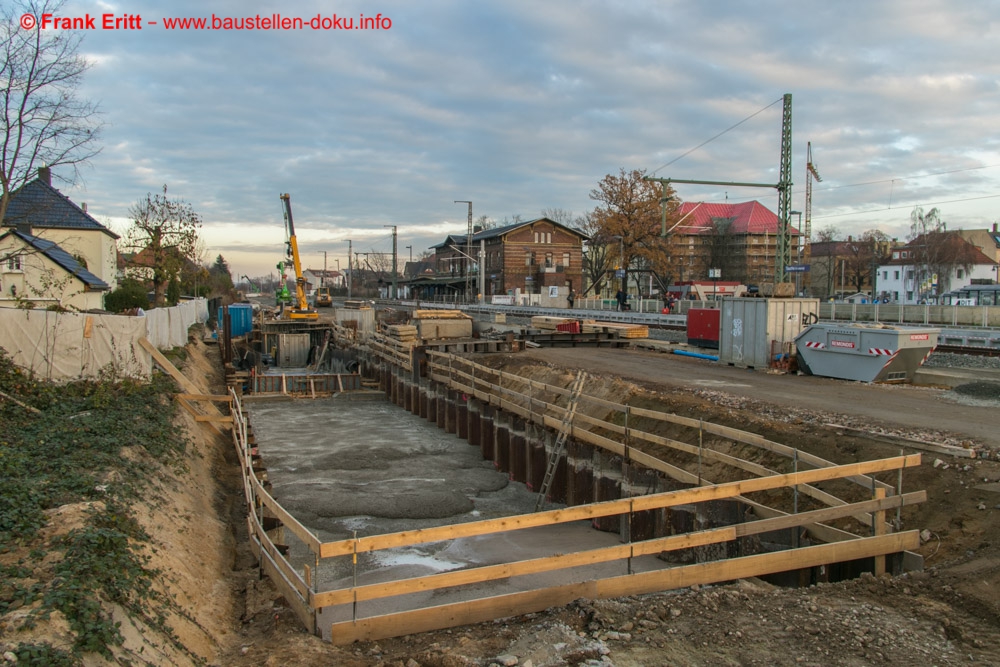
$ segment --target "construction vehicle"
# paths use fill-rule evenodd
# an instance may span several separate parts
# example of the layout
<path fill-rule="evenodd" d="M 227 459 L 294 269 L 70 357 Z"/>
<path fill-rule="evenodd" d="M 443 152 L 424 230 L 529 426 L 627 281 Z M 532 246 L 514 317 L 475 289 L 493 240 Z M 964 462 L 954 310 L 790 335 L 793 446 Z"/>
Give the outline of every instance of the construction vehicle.
<path fill-rule="evenodd" d="M 315 290 L 314 303 L 315 307 L 332 307 L 332 298 L 329 287 L 320 287 Z"/>
<path fill-rule="evenodd" d="M 293 320 L 314 320 L 319 318 L 316 310 L 309 308 L 305 288 L 306 282 L 303 276 L 295 232 L 289 193 L 279 195 L 283 204 L 286 232 L 286 255 L 291 258 L 295 274 L 295 297 L 292 308 L 283 311 L 283 316 Z"/>

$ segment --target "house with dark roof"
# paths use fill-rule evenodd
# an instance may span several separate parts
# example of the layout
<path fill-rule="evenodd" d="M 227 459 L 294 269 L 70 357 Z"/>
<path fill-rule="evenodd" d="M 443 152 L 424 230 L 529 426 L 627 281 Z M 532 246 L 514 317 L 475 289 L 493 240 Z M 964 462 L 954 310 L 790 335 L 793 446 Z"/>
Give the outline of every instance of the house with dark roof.
<path fill-rule="evenodd" d="M 465 234 L 452 234 L 434 247 L 433 275 L 422 274 L 408 281 L 412 293 L 423 298 L 439 294 L 462 295 L 469 283 L 472 297 L 478 293 L 479 273 L 483 272 L 485 297 L 510 294 L 516 291 L 527 294 L 541 294 L 556 286 L 561 293 L 571 290 L 581 294 L 583 277 L 582 248 L 587 236 L 578 230 L 544 217 L 491 229 L 475 229 L 470 243 Z M 480 251 L 483 255 L 479 262 Z"/>
<path fill-rule="evenodd" d="M 680 259 L 678 280 L 706 280 L 710 268 L 721 269 L 722 279 L 750 284 L 773 282 L 777 250 L 778 216 L 757 201 L 739 203 L 684 202 L 678 210 L 678 221 L 673 229 L 674 256 Z M 792 263 L 800 263 L 802 255 L 798 229 L 790 225 L 788 229 Z"/>
<path fill-rule="evenodd" d="M 88 270 L 79 260 L 56 243 L 31 234 L 26 225 L 0 234 L 0 258 L 4 258 L 0 266 L 0 306 L 8 306 L 28 302 L 37 307 L 46 307 L 52 305 L 83 311 L 103 308 L 104 294 L 111 289 L 108 283 Z"/>
<path fill-rule="evenodd" d="M 892 249 L 890 260 L 878 267 L 879 276 L 878 289 L 890 301 L 905 304 L 936 303 L 941 294 L 969 285 L 990 285 L 996 283 L 997 257 L 988 255 L 957 231 L 919 236 L 902 246 Z"/>
<path fill-rule="evenodd" d="M 113 290 L 117 287 L 117 235 L 92 217 L 87 211 L 85 203 L 79 206 L 52 186 L 50 168 L 45 167 L 38 169 L 38 177 L 12 193 L 0 230 L 0 234 L 19 227 L 30 235 L 55 244 L 76 260 L 78 264 Z"/>

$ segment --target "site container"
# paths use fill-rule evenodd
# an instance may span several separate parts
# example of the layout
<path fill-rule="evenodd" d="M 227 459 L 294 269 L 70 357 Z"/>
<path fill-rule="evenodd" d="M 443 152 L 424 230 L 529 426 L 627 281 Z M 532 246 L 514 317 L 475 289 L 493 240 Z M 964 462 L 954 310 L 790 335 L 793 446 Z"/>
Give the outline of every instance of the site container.
<path fill-rule="evenodd" d="M 311 346 L 311 338 L 309 334 L 278 334 L 277 366 L 283 368 L 298 368 L 305 367 L 308 363 L 308 358 Z"/>
<path fill-rule="evenodd" d="M 766 368 L 770 366 L 773 348 L 783 349 L 785 343 L 791 344 L 804 327 L 818 321 L 819 300 L 811 298 L 734 298 L 721 301 L 719 362 L 741 367 Z"/>
<path fill-rule="evenodd" d="M 253 325 L 253 313 L 252 304 L 246 303 L 235 303 L 228 306 L 218 309 L 218 326 L 220 330 L 223 325 L 223 314 L 224 308 L 228 308 L 230 323 L 229 335 L 232 337 L 244 336 L 252 331 Z"/>
<path fill-rule="evenodd" d="M 910 382 L 916 372 L 937 345 L 940 329 L 881 325 L 823 323 L 810 326 L 795 339 L 800 369 L 806 372 L 827 377 L 868 382 Z"/>
<path fill-rule="evenodd" d="M 720 340 L 720 322 L 721 310 L 717 308 L 691 308 L 687 314 L 687 343 L 698 347 L 718 349 Z"/>
<path fill-rule="evenodd" d="M 342 325 L 348 321 L 353 321 L 357 323 L 357 330 L 360 337 L 366 338 L 375 332 L 375 310 L 372 308 L 343 308 L 339 307 L 334 310 L 334 318 L 337 323 Z"/>

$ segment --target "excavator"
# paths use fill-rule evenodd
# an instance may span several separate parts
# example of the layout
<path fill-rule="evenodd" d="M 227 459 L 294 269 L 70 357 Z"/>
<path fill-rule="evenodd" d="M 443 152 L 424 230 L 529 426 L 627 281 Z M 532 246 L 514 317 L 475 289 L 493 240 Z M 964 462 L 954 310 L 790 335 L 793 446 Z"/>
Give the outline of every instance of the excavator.
<path fill-rule="evenodd" d="M 290 199 L 290 195 L 286 193 L 279 195 L 283 205 L 286 231 L 286 255 L 292 259 L 295 275 L 295 300 L 292 307 L 282 314 L 290 320 L 318 320 L 318 311 L 309 308 L 305 288 L 306 281 L 303 276 L 293 221 Z"/>

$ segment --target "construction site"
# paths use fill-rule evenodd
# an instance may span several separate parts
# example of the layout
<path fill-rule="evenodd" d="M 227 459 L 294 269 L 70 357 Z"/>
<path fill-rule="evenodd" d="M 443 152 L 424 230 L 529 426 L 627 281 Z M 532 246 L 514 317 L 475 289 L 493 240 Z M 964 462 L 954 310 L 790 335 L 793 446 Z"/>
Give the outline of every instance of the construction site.
<path fill-rule="evenodd" d="M 832 624 L 857 620 L 858 609 L 835 613 L 817 626 L 817 595 L 864 586 L 875 599 L 902 586 L 908 597 L 946 562 L 969 559 L 971 580 L 946 592 L 968 596 L 970 616 L 995 627 L 997 562 L 989 534 L 995 532 L 1000 471 L 990 417 L 996 403 L 958 404 L 946 397 L 952 391 L 906 385 L 934 345 L 913 354 L 888 383 L 854 382 L 803 374 L 781 360 L 782 341 L 767 351 L 772 363 L 721 363 L 701 347 L 655 342 L 642 325 L 542 315 L 513 327 L 454 309 L 347 302 L 306 321 L 241 315 L 223 314 L 219 347 L 232 407 L 232 441 L 240 458 L 252 552 L 290 614 L 289 622 L 335 647 L 368 647 L 359 664 L 391 664 L 382 647 L 424 638 L 502 636 L 497 623 L 524 629 L 541 615 L 578 618 L 532 649 L 493 652 L 521 661 L 495 664 L 590 664 L 645 664 L 675 661 L 664 650 L 689 621 L 688 598 L 721 614 L 751 613 L 757 596 L 784 596 L 782 605 L 805 605 L 767 635 L 772 651 L 784 636 L 823 634 Z M 976 650 L 958 651 L 952 613 L 936 609 L 933 634 L 948 646 L 926 644 L 938 664 L 989 664 L 998 649 L 985 634 L 962 635 Z M 842 660 L 812 656 L 787 664 L 899 664 L 897 636 L 879 639 L 865 628 Z M 736 620 L 719 635 L 721 644 L 677 664 L 703 664 L 731 638 L 723 663 L 753 665 L 761 649 L 741 640 L 750 628 Z M 493 664 L 452 647 L 417 664 Z M 616 640 L 643 647 L 645 657 L 625 660 L 607 656 Z M 902 622 L 897 635 L 914 631 L 914 643 L 930 639 L 912 622 Z M 781 301 L 779 321 L 810 306 Z M 461 654 L 471 661 L 450 663 L 441 656 Z M 802 336 L 802 324 L 776 338 Z M 873 409 L 884 414 L 875 425 L 865 414 Z M 907 644 L 907 660 L 924 651 Z"/>

